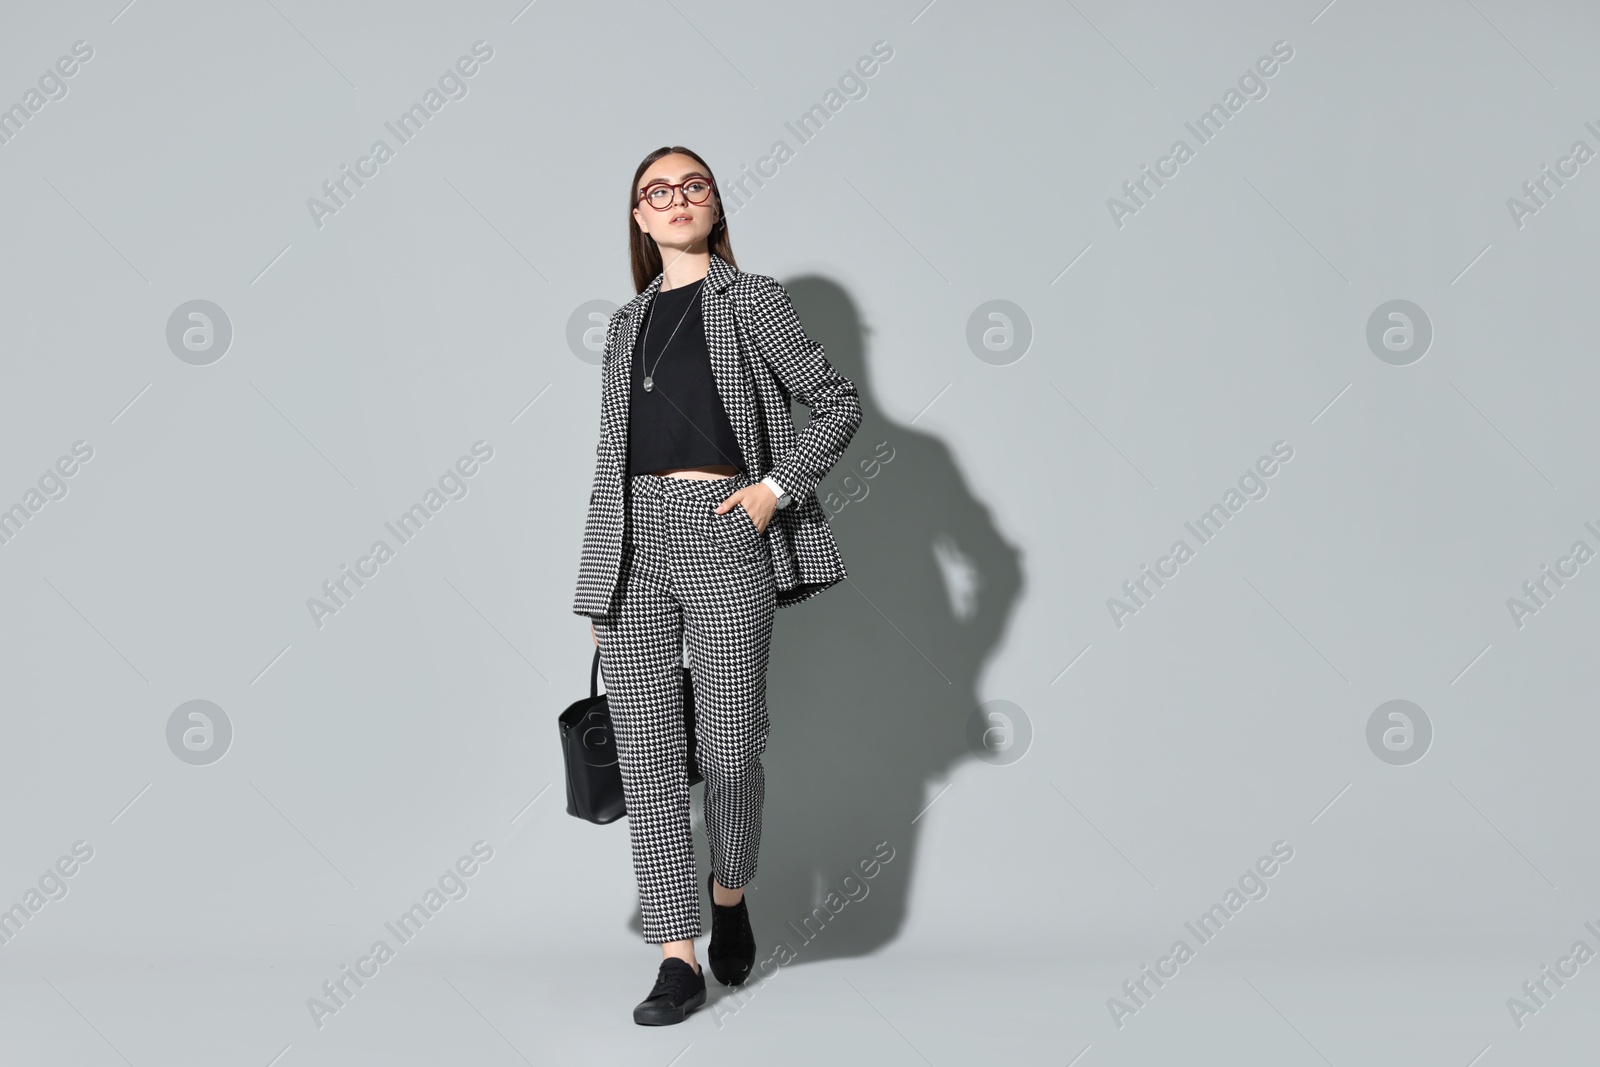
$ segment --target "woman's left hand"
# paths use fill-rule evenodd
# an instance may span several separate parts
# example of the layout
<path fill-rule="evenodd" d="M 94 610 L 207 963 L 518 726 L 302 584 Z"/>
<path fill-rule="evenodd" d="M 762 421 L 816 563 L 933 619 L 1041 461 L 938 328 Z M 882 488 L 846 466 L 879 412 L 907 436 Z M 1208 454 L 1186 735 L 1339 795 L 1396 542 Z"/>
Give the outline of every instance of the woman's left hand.
<path fill-rule="evenodd" d="M 776 509 L 776 497 L 768 487 L 759 483 L 742 488 L 718 504 L 715 510 L 716 514 L 726 514 L 732 507 L 743 505 L 758 533 L 764 532 Z"/>

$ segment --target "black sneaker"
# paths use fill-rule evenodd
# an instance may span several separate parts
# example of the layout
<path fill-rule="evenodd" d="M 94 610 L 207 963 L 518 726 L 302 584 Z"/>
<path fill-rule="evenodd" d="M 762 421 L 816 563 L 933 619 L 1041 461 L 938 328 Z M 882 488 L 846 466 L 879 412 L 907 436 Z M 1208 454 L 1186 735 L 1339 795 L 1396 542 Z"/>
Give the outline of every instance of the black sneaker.
<path fill-rule="evenodd" d="M 756 946 L 744 897 L 734 906 L 717 905 L 712 895 L 712 932 L 707 951 L 707 957 L 714 975 L 725 985 L 740 985 L 747 979 L 755 960 Z M 708 874 L 708 894 L 712 893 L 714 871 Z"/>
<path fill-rule="evenodd" d="M 634 1008 L 633 1020 L 640 1025 L 663 1025 L 679 1023 L 692 1011 L 705 1004 L 707 997 L 707 988 L 703 973 L 677 957 L 665 957 L 661 963 L 657 979 L 648 997 Z"/>

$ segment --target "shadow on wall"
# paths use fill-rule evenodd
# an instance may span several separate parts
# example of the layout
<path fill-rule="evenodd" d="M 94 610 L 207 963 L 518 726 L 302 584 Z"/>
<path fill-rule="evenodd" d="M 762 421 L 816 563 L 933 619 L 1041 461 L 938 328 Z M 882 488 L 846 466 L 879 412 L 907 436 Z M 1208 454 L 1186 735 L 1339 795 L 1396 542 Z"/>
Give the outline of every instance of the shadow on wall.
<path fill-rule="evenodd" d="M 823 342 L 830 363 L 857 384 L 864 417 L 846 453 L 817 489 L 849 573 L 847 578 L 808 602 L 778 610 L 766 690 L 772 727 L 763 760 L 767 786 L 757 874 L 747 893 L 762 961 L 785 940 L 796 963 L 870 953 L 892 940 L 904 924 L 923 820 L 912 823 L 967 758 L 968 720 L 979 703 L 976 685 L 1004 630 L 1021 590 L 1020 551 L 998 535 L 986 505 L 972 494 L 944 443 L 918 430 L 892 422 L 876 407 L 865 362 L 865 327 L 849 294 L 829 280 L 808 276 L 785 284 L 810 337 Z M 700 885 L 710 860 L 700 816 L 704 785 L 691 790 Z M 947 382 L 930 375 L 926 399 L 933 400 Z M 861 860 L 879 863 L 872 879 L 861 878 Z M 710 933 L 710 902 L 701 900 L 704 934 Z M 795 403 L 796 426 L 804 426 L 808 410 Z M 630 927 L 636 937 L 643 929 L 637 908 Z M 823 903 L 830 892 L 837 894 L 835 915 Z"/>

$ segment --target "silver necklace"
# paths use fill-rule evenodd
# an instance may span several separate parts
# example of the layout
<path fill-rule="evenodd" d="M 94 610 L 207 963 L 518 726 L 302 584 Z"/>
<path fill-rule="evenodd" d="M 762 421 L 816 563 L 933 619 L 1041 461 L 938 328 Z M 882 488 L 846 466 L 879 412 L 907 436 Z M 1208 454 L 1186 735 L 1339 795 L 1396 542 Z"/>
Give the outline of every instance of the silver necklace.
<path fill-rule="evenodd" d="M 691 296 L 677 325 L 658 355 L 655 366 L 645 373 L 643 380 L 643 388 L 647 391 L 653 391 L 653 373 L 661 361 L 689 311 L 695 304 Z M 655 302 L 653 297 L 647 316 L 644 344 L 641 345 L 640 354 L 641 370 L 644 371 L 644 355 L 647 348 L 650 326 L 653 321 L 653 313 Z M 696 283 L 697 287 L 703 285 L 704 277 Z"/>

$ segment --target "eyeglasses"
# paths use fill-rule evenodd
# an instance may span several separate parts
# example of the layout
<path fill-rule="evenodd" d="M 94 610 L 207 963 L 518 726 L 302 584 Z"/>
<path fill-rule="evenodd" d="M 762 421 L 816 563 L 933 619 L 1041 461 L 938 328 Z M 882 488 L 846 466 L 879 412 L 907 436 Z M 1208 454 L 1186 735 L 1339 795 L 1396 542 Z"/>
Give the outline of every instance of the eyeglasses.
<path fill-rule="evenodd" d="M 668 210 L 674 199 L 674 191 L 681 189 L 685 200 L 692 205 L 704 204 L 710 198 L 714 184 L 710 179 L 696 176 L 688 178 L 683 182 L 674 184 L 663 181 L 653 182 L 638 197 L 657 210 Z"/>

